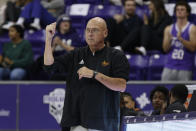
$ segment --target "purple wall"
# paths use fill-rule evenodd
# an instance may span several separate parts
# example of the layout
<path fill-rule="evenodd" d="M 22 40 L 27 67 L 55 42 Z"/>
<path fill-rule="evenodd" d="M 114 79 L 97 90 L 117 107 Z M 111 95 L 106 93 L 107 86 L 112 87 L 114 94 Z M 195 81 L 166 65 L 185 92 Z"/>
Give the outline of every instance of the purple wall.
<path fill-rule="evenodd" d="M 9 85 L 5 84 L 1 84 L 0 87 L 0 130 L 5 129 L 19 129 L 23 130 L 38 129 L 42 130 L 43 129 L 47 130 L 52 129 L 60 129 L 59 123 L 61 119 L 63 104 L 65 93 L 65 84 L 15 84 Z M 151 84 L 128 84 L 126 92 L 130 92 L 136 101 L 138 107 L 144 111 L 148 111 L 152 109 L 150 99 L 149 100 L 150 91 L 157 85 Z M 18 99 L 20 103 L 16 104 L 16 99 Z M 166 85 L 169 89 L 172 85 Z M 18 111 L 18 115 L 16 115 L 17 113 Z"/>

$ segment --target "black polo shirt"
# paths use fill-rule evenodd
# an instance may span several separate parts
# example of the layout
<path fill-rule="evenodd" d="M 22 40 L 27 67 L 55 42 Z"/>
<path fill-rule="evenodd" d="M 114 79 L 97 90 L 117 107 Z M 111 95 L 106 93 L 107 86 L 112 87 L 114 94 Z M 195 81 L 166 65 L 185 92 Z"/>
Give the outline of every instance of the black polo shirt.
<path fill-rule="evenodd" d="M 105 46 L 102 50 L 98 51 L 93 54 L 90 50 L 88 46 L 87 47 L 79 48 L 69 53 L 59 57 L 55 58 L 54 64 L 47 69 L 56 70 L 62 72 L 66 72 L 68 75 L 66 86 L 66 95 L 64 105 L 63 115 L 61 123 L 61 127 L 69 127 L 79 125 L 81 125 L 86 128 L 102 130 L 107 131 L 118 131 L 119 123 L 120 119 L 119 92 L 111 90 L 96 80 L 91 78 L 82 78 L 80 81 L 77 73 L 78 69 L 84 66 L 88 68 L 104 74 L 105 75 L 116 78 L 122 78 L 128 80 L 129 72 L 129 65 L 128 61 L 125 56 L 121 51 Z"/>

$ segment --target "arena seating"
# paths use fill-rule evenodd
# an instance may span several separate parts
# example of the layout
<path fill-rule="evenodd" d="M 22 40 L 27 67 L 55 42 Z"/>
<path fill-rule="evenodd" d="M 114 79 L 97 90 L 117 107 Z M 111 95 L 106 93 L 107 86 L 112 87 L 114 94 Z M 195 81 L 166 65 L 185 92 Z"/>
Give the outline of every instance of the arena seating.
<path fill-rule="evenodd" d="M 91 6 L 90 4 L 71 4 L 73 5 L 68 5 L 65 12 L 69 17 L 70 15 L 70 17 L 72 21 L 72 25 L 75 29 L 80 30 L 84 30 L 85 26 L 85 23 L 89 16 L 92 11 Z"/>
<path fill-rule="evenodd" d="M 130 72 L 129 79 L 132 80 L 145 80 L 146 71 L 148 66 L 148 61 L 149 57 L 148 56 L 134 55 L 126 55 L 128 59 L 130 66 Z"/>
<path fill-rule="evenodd" d="M 65 4 L 65 5 L 69 5 L 78 3 L 82 3 L 83 5 L 83 3 L 94 4 L 103 4 L 101 5 L 105 4 L 104 5 L 110 4 L 109 0 L 64 0 Z"/>
<path fill-rule="evenodd" d="M 109 0 L 77 0 L 77 3 L 83 3 L 96 4 L 105 4 L 103 5 L 109 4 Z"/>
<path fill-rule="evenodd" d="M 92 9 L 92 12 L 91 17 L 99 16 L 100 17 L 104 18 L 113 17 L 114 14 L 122 14 L 124 10 L 123 10 L 122 6 L 107 5 L 102 6 L 104 5 L 94 5 Z"/>
<path fill-rule="evenodd" d="M 68 3 L 66 7 L 65 12 L 67 15 L 71 17 L 72 21 L 72 25 L 76 30 L 80 36 L 82 40 L 83 43 L 85 43 L 84 33 L 85 29 L 86 22 L 91 18 L 97 16 L 101 17 L 106 19 L 111 17 L 115 14 L 123 14 L 124 11 L 122 6 L 109 5 L 105 3 L 101 4 L 104 1 L 99 1 L 100 3 L 95 3 L 98 2 L 97 0 L 66 0 Z M 129 60 L 131 67 L 130 81 L 131 80 L 160 80 L 161 76 L 161 74 L 164 64 L 165 60 L 165 55 L 158 51 L 148 51 L 146 56 L 134 55 L 130 55 Z M 44 47 L 45 36 L 45 32 L 46 31 L 42 30 L 41 31 L 37 31 L 33 33 L 29 33 L 27 30 L 25 33 L 25 39 L 29 40 L 31 42 L 33 51 L 34 53 L 34 61 L 38 58 L 43 55 Z M 149 14 L 148 6 L 144 5 L 146 6 L 137 6 L 136 10 L 136 14 L 142 18 L 144 13 Z M 9 41 L 8 33 L 0 36 L 0 52 L 1 54 L 3 44 Z M 196 11 L 193 9 L 192 13 L 189 19 L 195 24 L 196 24 Z M 169 12 L 169 14 L 173 14 L 173 10 L 174 4 L 172 3 L 170 4 L 166 4 L 166 8 Z M 195 66 L 193 79 L 196 80 L 196 57 L 195 60 Z M 196 6 L 196 3 L 191 3 L 192 8 Z M 75 1 L 79 1 L 78 3 Z M 85 2 L 81 1 L 86 1 L 86 4 Z M 90 1 L 90 5 L 88 2 Z"/>
<path fill-rule="evenodd" d="M 142 19 L 143 19 L 143 15 L 146 14 L 148 17 L 150 14 L 150 13 L 147 5 L 142 5 L 144 6 L 136 6 L 136 10 L 135 13 Z"/>
<path fill-rule="evenodd" d="M 166 61 L 166 55 L 162 54 L 154 54 L 150 56 L 148 66 L 147 79 L 150 80 L 160 80 L 161 78 L 162 71 Z"/>
<path fill-rule="evenodd" d="M 28 33 L 30 32 L 26 31 L 25 34 L 24 38 L 28 40 L 29 40 L 32 45 L 33 53 L 34 51 L 34 59 L 35 59 L 40 56 L 43 55 L 44 48 L 45 42 L 45 31 L 43 30 L 39 30 L 41 31 L 37 31 L 33 33 Z M 1 48 L 0 52 L 2 52 L 3 43 L 4 44 L 6 43 L 9 42 L 9 38 L 7 33 L 5 34 L 0 36 L 0 50 Z"/>
<path fill-rule="evenodd" d="M 45 40 L 45 31 L 43 30 L 39 30 L 41 31 L 37 31 L 33 33 L 29 33 L 27 30 L 25 34 L 25 39 L 29 40 L 31 42 L 33 51 L 34 52 L 34 56 L 36 56 L 35 58 L 43 54 L 44 50 Z"/>

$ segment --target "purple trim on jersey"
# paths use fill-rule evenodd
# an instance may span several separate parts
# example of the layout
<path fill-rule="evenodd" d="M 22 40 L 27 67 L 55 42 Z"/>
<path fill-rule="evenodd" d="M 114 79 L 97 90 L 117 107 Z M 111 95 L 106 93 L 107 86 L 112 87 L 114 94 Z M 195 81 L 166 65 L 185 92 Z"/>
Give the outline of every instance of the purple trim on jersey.
<path fill-rule="evenodd" d="M 177 39 L 178 29 L 176 23 L 172 25 L 171 31 L 172 39 L 171 44 L 171 48 L 169 54 L 167 56 L 167 62 L 165 66 L 166 67 L 170 69 L 183 70 L 189 70 L 189 71 L 193 70 L 194 66 L 194 53 L 185 48 L 181 42 Z M 181 33 L 182 38 L 189 41 L 190 40 L 189 36 L 190 32 L 189 34 L 192 24 L 188 22 L 184 29 L 182 31 L 182 35 Z"/>

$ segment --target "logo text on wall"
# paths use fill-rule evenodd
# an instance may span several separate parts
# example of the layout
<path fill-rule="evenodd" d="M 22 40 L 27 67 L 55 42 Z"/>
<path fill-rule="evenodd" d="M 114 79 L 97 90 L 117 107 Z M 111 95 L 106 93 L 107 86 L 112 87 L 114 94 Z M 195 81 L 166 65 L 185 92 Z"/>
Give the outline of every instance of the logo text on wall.
<path fill-rule="evenodd" d="M 45 104 L 49 104 L 49 112 L 56 120 L 59 125 L 62 117 L 64 103 L 65 93 L 65 89 L 61 88 L 57 88 L 55 89 L 51 92 L 50 91 L 49 95 L 44 95 L 43 98 L 43 103 Z"/>

